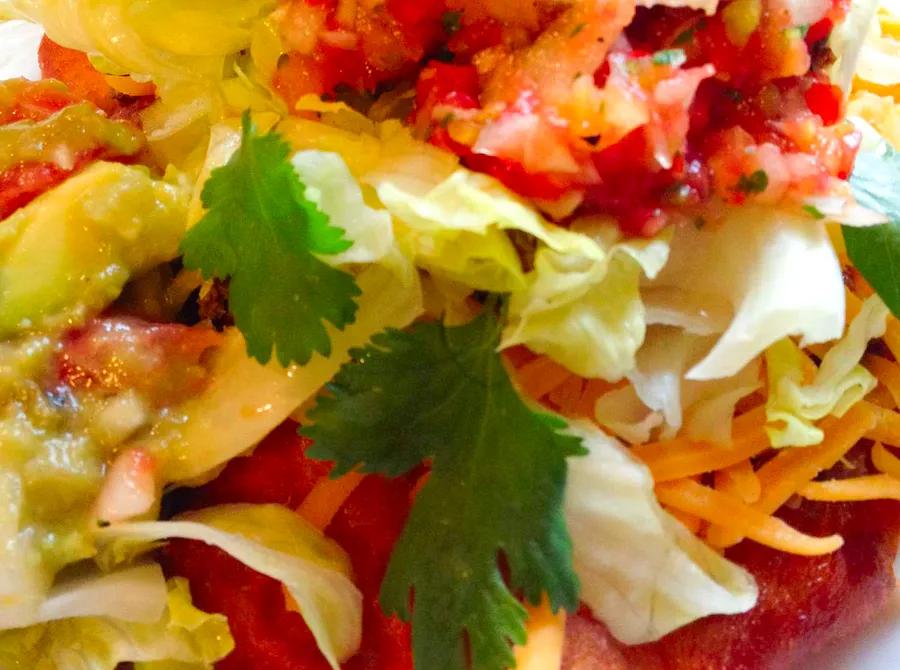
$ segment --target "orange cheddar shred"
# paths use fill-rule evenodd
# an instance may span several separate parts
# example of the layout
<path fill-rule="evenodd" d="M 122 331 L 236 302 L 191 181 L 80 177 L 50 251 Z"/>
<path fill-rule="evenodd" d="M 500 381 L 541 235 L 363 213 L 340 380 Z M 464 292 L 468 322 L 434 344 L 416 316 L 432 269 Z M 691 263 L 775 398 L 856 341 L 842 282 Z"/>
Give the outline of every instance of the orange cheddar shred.
<path fill-rule="evenodd" d="M 786 552 L 807 556 L 823 555 L 833 552 L 843 545 L 841 536 L 814 537 L 800 532 L 779 519 L 762 512 L 729 495 L 710 488 L 691 480 L 681 480 L 659 484 L 656 488 L 657 497 L 664 504 L 697 516 L 712 523 L 732 529 L 764 545 Z"/>

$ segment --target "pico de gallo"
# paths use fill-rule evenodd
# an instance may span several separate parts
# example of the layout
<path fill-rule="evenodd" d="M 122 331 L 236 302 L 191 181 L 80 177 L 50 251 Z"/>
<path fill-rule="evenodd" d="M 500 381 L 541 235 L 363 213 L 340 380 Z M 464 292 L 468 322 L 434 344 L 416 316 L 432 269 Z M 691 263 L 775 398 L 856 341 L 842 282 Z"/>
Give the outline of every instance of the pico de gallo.
<path fill-rule="evenodd" d="M 875 621 L 897 589 L 893 568 L 900 542 L 900 297 L 894 250 L 900 242 L 900 6 L 865 0 L 264 0 L 116 2 L 0 1 L 0 33 L 22 41 L 0 46 L 0 70 L 30 42 L 33 68 L 0 83 L 0 599 L 0 668 L 39 670 L 482 670 L 767 669 L 808 667 L 818 653 Z"/>

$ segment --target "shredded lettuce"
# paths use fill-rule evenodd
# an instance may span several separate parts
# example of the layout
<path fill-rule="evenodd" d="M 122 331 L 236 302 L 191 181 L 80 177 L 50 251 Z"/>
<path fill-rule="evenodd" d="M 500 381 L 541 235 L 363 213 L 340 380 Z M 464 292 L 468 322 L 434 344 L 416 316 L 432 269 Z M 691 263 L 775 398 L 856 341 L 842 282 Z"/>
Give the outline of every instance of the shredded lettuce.
<path fill-rule="evenodd" d="M 395 122 L 376 124 L 339 104 L 305 100 L 300 106 L 322 115 L 322 122 L 291 118 L 278 126 L 297 149 L 334 152 L 342 157 L 350 172 L 373 191 L 378 201 L 392 216 L 397 243 L 416 265 L 428 271 L 438 287 L 511 292 L 508 326 L 500 346 L 525 344 L 584 376 L 619 379 L 633 367 L 634 354 L 644 337 L 644 313 L 638 289 L 641 276 L 654 277 L 667 260 L 668 233 L 651 240 L 622 240 L 614 223 L 600 219 L 582 219 L 565 229 L 549 223 L 527 204 L 493 178 L 459 167 L 455 157 L 413 139 L 408 131 Z M 519 236 L 534 248 L 534 269 L 526 269 L 509 233 Z"/>
<path fill-rule="evenodd" d="M 653 479 L 647 468 L 632 457 L 618 442 L 587 422 L 571 423 L 570 432 L 579 437 L 589 452 L 587 456 L 569 459 L 569 477 L 566 492 L 566 519 L 574 543 L 574 564 L 582 585 L 581 598 L 617 639 L 627 644 L 638 644 L 653 641 L 694 620 L 713 614 L 732 614 L 748 611 L 756 602 L 757 590 L 752 576 L 711 549 L 661 508 L 653 493 Z"/>
<path fill-rule="evenodd" d="M 635 368 L 628 373 L 629 385 L 606 393 L 596 403 L 594 416 L 599 424 L 632 445 L 650 441 L 652 431 L 659 429 L 656 438 L 663 439 L 674 437 L 679 432 L 694 439 L 717 443 L 730 442 L 734 408 L 738 401 L 761 387 L 759 359 L 755 359 L 734 375 L 720 379 L 699 381 L 685 379 L 685 372 L 700 359 L 713 340 L 708 336 L 697 336 L 675 327 L 658 325 L 649 327 L 646 339 L 637 354 Z"/>
<path fill-rule="evenodd" d="M 655 280 L 647 282 L 642 293 L 654 306 L 654 315 L 660 322 L 684 327 L 698 334 L 716 332 L 723 321 L 722 315 L 730 311 L 732 315 L 727 327 L 707 355 L 685 373 L 688 379 L 702 380 L 733 376 L 774 342 L 790 335 L 800 336 L 802 346 L 840 338 L 844 324 L 844 291 L 840 265 L 822 223 L 789 211 L 758 207 L 743 207 L 729 210 L 719 224 L 708 224 L 699 230 L 693 226 L 679 227 L 673 239 L 669 262 Z M 698 318 L 697 311 L 715 316 Z"/>
<path fill-rule="evenodd" d="M 403 328 L 422 312 L 422 298 L 418 275 L 404 256 L 394 250 L 379 263 L 367 267 L 355 277 L 362 291 L 356 322 L 344 330 L 331 332 L 332 352 L 328 357 L 314 356 L 307 365 L 284 368 L 274 363 L 263 366 L 248 357 L 240 334 L 231 328 L 227 333 L 225 341 L 212 365 L 211 383 L 200 395 L 185 402 L 174 412 L 162 418 L 141 441 L 152 449 L 159 459 L 162 478 L 167 482 L 196 483 L 214 475 L 219 467 L 257 443 L 314 394 L 334 375 L 348 356 L 351 348 L 361 346 L 373 335 L 389 327 Z"/>
<path fill-rule="evenodd" d="M 865 301 L 859 313 L 851 323 L 845 336 L 827 351 L 811 382 L 805 383 L 805 371 L 812 365 L 802 350 L 790 339 L 781 340 L 770 347 L 766 352 L 769 393 L 766 407 L 768 423 L 766 429 L 773 447 L 806 446 L 820 443 L 824 436 L 822 430 L 813 423 L 829 414 L 839 417 L 871 391 L 877 384 L 876 378 L 859 363 L 869 341 L 884 334 L 889 310 L 876 294 Z"/>
<path fill-rule="evenodd" d="M 881 0 L 856 0 L 850 4 L 847 17 L 836 27 L 830 38 L 829 45 L 837 58 L 831 67 L 831 78 L 845 93 L 849 93 L 853 79 L 867 35 L 872 27 L 872 23 Z"/>
<path fill-rule="evenodd" d="M 640 276 L 654 277 L 665 263 L 668 255 L 668 243 L 665 237 L 649 240 L 621 240 L 614 223 L 593 220 L 584 220 L 573 224 L 570 235 L 561 241 L 550 236 L 536 252 L 534 271 L 527 276 L 528 288 L 511 296 L 508 323 L 501 346 L 525 344 L 533 350 L 545 354 L 583 377 L 600 377 L 614 381 L 620 379 L 634 368 L 634 357 L 645 336 L 644 310 L 639 293 Z"/>
<path fill-rule="evenodd" d="M 4 2 L 0 2 L 0 81 L 22 77 L 33 80 L 41 79 L 40 67 L 37 58 L 37 49 L 44 32 L 40 26 L 22 20 L 3 21 Z"/>
<path fill-rule="evenodd" d="M 186 580 L 174 579 L 169 582 L 162 615 L 150 623 L 131 622 L 106 616 L 85 616 L 61 619 L 27 628 L 0 633 L 0 666 L 6 670 L 115 670 L 122 662 L 135 662 L 145 670 L 160 670 L 167 665 L 154 665 L 164 661 L 171 668 L 177 667 L 183 670 L 212 670 L 213 663 L 225 657 L 234 647 L 225 617 L 217 614 L 207 614 L 192 606 Z"/>
<path fill-rule="evenodd" d="M 320 258 L 331 265 L 340 265 L 350 263 L 374 263 L 386 256 L 394 245 L 394 238 L 391 217 L 387 211 L 373 208 L 366 204 L 361 187 L 350 172 L 344 160 L 336 153 L 311 150 L 298 152 L 290 159 L 306 188 L 306 198 L 315 203 L 331 222 L 336 222 L 344 232 L 343 238 L 352 242 L 352 246 L 344 252 Z"/>
<path fill-rule="evenodd" d="M 334 669 L 358 649 L 361 640 L 362 618 L 362 596 L 351 580 L 349 559 L 338 545 L 324 536 L 294 512 L 278 505 L 233 504 L 207 508 L 181 516 L 171 521 L 114 524 L 97 532 L 99 541 L 104 545 L 105 560 L 126 560 L 142 549 L 152 547 L 154 542 L 172 538 L 183 538 L 203 542 L 219 548 L 256 571 L 282 582 L 305 620 L 325 657 Z"/>

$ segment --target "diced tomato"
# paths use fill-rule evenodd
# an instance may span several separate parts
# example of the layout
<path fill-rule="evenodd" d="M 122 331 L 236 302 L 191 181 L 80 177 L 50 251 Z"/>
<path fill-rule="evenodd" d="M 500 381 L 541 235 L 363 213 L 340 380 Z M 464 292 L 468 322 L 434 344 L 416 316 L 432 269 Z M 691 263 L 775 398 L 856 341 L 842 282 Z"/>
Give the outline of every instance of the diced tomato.
<path fill-rule="evenodd" d="M 115 92 L 106 81 L 101 73 L 92 66 L 85 53 L 64 47 L 54 42 L 45 36 L 41 42 L 38 54 L 41 71 L 45 78 L 61 81 L 67 86 L 75 98 L 92 102 L 99 108 L 111 114 L 117 107 Z"/>
<path fill-rule="evenodd" d="M 826 126 L 834 125 L 841 117 L 843 94 L 840 88 L 832 84 L 821 82 L 815 82 L 807 89 L 804 95 L 807 104 L 812 112 L 818 115 Z"/>
<path fill-rule="evenodd" d="M 104 394 L 114 394 L 126 389 L 136 389 L 160 407 L 198 393 L 208 381 L 208 370 L 204 364 L 204 355 L 221 344 L 221 335 L 211 329 L 199 326 L 191 327 L 178 324 L 157 324 L 126 317 L 109 317 L 92 320 L 85 327 L 68 334 L 57 362 L 59 380 L 74 389 L 85 389 Z"/>
<path fill-rule="evenodd" d="M 41 121 L 62 109 L 77 101 L 68 89 L 60 83 L 46 80 L 34 82 L 21 79 L 0 82 L 0 125 L 21 121 Z"/>
<path fill-rule="evenodd" d="M 50 163 L 25 163 L 20 164 L 0 173 L 0 220 L 4 219 L 20 208 L 26 205 L 35 198 L 56 185 L 64 181 L 72 172 Z"/>
<path fill-rule="evenodd" d="M 286 421 L 274 430 L 253 450 L 252 454 L 231 460 L 219 476 L 204 486 L 191 491 L 189 506 L 193 508 L 229 503 L 274 503 L 295 509 L 310 492 L 318 480 L 326 476 L 332 467 L 330 463 L 309 459 L 304 454 L 311 441 L 297 435 L 297 423 Z"/>
<path fill-rule="evenodd" d="M 248 569 L 219 550 L 194 542 L 176 541 L 164 549 L 163 560 L 168 573 L 188 577 L 195 603 L 204 610 L 225 613 L 237 644 L 233 653 L 218 665 L 219 670 L 327 670 L 328 664 L 318 651 L 314 639 L 299 614 L 286 608 L 281 584 Z M 366 476 L 345 502 L 325 532 L 350 555 L 355 581 L 363 594 L 363 636 L 360 651 L 343 665 L 344 670 L 412 670 L 409 625 L 384 614 L 377 603 L 378 593 L 391 552 L 408 515 L 411 493 L 418 473 L 409 476 L 393 480 L 375 476 Z M 188 507 L 234 502 L 275 503 L 295 508 L 330 469 L 330 464 L 309 459 L 304 455 L 310 441 L 296 436 L 296 424 L 287 421 L 264 440 L 251 455 L 232 461 L 218 478 L 188 495 Z"/>

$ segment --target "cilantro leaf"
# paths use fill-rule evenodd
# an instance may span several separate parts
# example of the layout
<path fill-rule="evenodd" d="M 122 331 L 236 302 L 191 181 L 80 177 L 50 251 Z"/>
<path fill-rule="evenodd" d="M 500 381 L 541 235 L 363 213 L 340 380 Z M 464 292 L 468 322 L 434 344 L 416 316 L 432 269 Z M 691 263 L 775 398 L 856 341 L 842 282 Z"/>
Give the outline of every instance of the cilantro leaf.
<path fill-rule="evenodd" d="M 866 151 L 859 153 L 850 181 L 857 202 L 868 208 L 885 214 L 890 219 L 888 223 L 867 227 L 843 226 L 843 232 L 849 258 L 867 281 L 875 290 L 895 316 L 900 316 L 900 153 L 888 146 L 883 154 Z"/>
<path fill-rule="evenodd" d="M 352 243 L 342 238 L 343 230 L 330 224 L 327 217 L 305 195 L 305 188 L 288 159 L 290 147 L 277 133 L 258 135 L 248 113 L 242 119 L 242 144 L 226 165 L 213 171 L 201 194 L 207 214 L 189 231 L 180 245 L 186 267 L 200 270 L 204 277 L 230 278 L 229 303 L 236 324 L 245 337 L 248 353 L 262 363 L 268 362 L 275 347 L 277 358 L 283 364 L 308 362 L 314 352 L 329 356 L 331 345 L 324 321 L 340 329 L 354 321 L 357 308 L 354 298 L 361 293 L 352 276 L 323 262 L 315 254 L 330 255 L 346 250 Z"/>
<path fill-rule="evenodd" d="M 653 64 L 675 67 L 679 67 L 686 62 L 686 56 L 684 50 L 680 48 L 675 48 L 657 51 L 652 56 L 652 60 Z"/>
<path fill-rule="evenodd" d="M 356 362 L 345 365 L 308 415 L 313 423 L 301 431 L 314 440 L 310 453 L 313 457 L 337 461 L 336 475 L 355 468 L 396 477 L 429 458 L 432 464 L 430 478 L 419 494 L 392 556 L 381 591 L 382 607 L 409 620 L 412 597 L 413 652 L 417 669 L 462 670 L 469 659 L 473 670 L 503 670 L 514 662 L 509 642 L 523 643 L 525 611 L 504 580 L 497 560 L 505 558 L 511 588 L 535 603 L 546 592 L 554 609 L 577 607 L 578 585 L 571 561 L 571 545 L 562 512 L 567 457 L 582 453 L 578 439 L 558 432 L 567 424 L 558 417 L 530 409 L 516 393 L 498 353 L 499 321 L 487 311 L 468 325 L 449 328 L 439 323 L 419 323 L 406 332 L 391 330 L 377 335 L 369 346 L 351 353 Z"/>
<path fill-rule="evenodd" d="M 768 175 L 765 171 L 760 169 L 755 171 L 749 175 L 741 175 L 735 190 L 740 192 L 749 194 L 754 193 L 761 193 L 767 189 L 769 180 Z"/>

